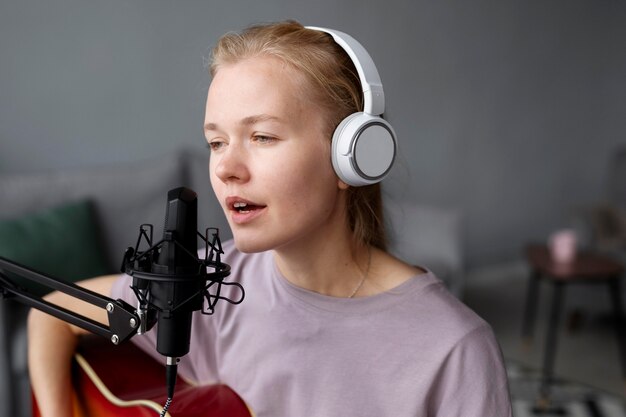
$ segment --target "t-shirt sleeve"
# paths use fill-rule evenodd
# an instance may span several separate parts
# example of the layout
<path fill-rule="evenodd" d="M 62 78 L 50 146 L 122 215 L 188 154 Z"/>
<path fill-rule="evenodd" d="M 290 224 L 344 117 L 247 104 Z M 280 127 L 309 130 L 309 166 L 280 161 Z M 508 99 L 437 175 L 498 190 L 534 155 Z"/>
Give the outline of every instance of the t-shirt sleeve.
<path fill-rule="evenodd" d="M 431 400 L 429 406 L 429 415 L 440 417 L 503 417 L 512 416 L 511 406 L 507 378 L 503 363 L 501 351 L 491 329 L 487 324 L 473 330 L 460 340 L 450 352 L 441 369 L 441 374 L 432 390 Z"/>

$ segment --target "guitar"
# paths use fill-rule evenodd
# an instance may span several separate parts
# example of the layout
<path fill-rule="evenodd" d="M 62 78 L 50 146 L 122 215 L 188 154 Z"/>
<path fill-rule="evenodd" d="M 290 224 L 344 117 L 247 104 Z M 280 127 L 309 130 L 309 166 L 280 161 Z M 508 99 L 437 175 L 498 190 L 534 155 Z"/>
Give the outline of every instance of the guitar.
<path fill-rule="evenodd" d="M 108 342 L 92 337 L 86 337 L 80 344 L 73 363 L 74 409 L 74 417 L 152 417 L 159 416 L 166 401 L 165 370 L 164 366 L 153 359 L 131 343 L 124 343 L 113 348 Z M 245 403 L 235 392 L 225 385 L 215 385 L 195 386 L 178 377 L 172 404 L 166 416 L 173 417 L 252 417 L 253 415 Z M 37 402 L 33 400 L 33 416 L 40 417 Z"/>

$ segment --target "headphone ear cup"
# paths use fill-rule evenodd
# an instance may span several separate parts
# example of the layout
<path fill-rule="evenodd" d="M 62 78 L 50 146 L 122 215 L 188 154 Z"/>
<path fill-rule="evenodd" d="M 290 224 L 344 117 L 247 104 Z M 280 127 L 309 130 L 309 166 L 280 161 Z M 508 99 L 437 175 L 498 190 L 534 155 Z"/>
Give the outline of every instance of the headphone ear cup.
<path fill-rule="evenodd" d="M 352 186 L 361 186 L 373 184 L 379 182 L 388 174 L 396 156 L 396 136 L 390 124 L 382 118 L 361 112 L 350 114 L 340 123 L 333 134 L 332 147 L 332 161 L 335 171 L 341 180 Z"/>

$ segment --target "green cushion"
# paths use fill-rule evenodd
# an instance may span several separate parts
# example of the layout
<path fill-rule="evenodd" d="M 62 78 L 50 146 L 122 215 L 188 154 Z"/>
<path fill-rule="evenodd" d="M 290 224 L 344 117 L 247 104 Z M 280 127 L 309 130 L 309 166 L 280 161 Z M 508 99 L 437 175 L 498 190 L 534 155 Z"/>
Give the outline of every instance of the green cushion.
<path fill-rule="evenodd" d="M 85 200 L 68 204 L 19 218 L 0 220 L 0 256 L 29 268 L 62 280 L 74 282 L 82 279 L 106 274 L 108 270 L 99 242 L 99 237 L 90 202 Z M 17 277 L 12 274 L 7 274 L 16 284 L 40 296 L 51 291 L 47 288 L 29 280 Z"/>

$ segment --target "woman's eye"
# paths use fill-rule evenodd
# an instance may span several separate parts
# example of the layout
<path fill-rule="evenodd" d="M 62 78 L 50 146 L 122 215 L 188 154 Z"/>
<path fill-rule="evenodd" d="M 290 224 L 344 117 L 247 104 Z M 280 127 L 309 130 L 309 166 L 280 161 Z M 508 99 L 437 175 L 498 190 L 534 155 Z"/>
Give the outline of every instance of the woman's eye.
<path fill-rule="evenodd" d="M 218 141 L 208 142 L 207 147 L 212 151 L 216 151 L 223 147 L 225 145 L 224 142 Z"/>
<path fill-rule="evenodd" d="M 261 135 L 254 135 L 253 138 L 254 141 L 259 143 L 264 144 L 271 143 L 276 140 L 274 137 L 267 136 Z"/>

